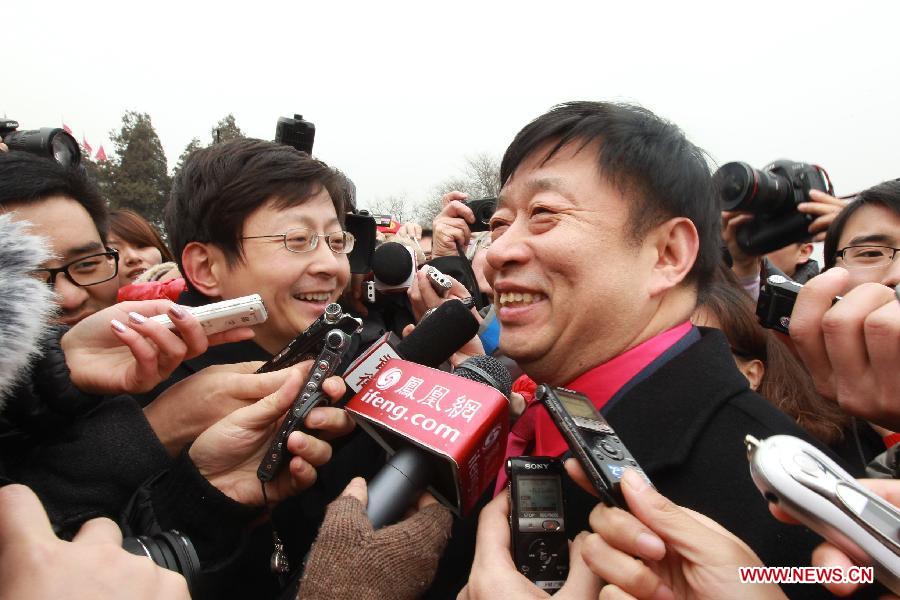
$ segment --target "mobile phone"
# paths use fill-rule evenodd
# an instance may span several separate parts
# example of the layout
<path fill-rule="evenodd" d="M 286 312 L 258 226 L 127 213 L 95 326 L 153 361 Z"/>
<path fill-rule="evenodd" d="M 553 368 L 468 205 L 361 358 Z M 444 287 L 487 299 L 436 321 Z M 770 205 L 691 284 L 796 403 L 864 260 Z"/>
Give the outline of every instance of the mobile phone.
<path fill-rule="evenodd" d="M 318 355 L 299 393 L 268 450 L 262 460 L 257 473 L 259 479 L 264 482 L 272 481 L 287 458 L 286 443 L 289 434 L 296 430 L 306 431 L 303 422 L 311 410 L 328 400 L 322 389 L 322 383 L 336 371 L 350 345 L 350 335 L 339 329 L 331 329 L 326 333 L 324 346 Z"/>
<path fill-rule="evenodd" d="M 572 452 L 590 479 L 601 500 L 610 506 L 627 507 L 621 492 L 621 478 L 626 467 L 634 469 L 652 486 L 649 479 L 604 417 L 600 415 L 588 397 L 572 390 L 542 384 L 536 389 L 535 398 L 543 403 L 560 432 L 566 440 Z"/>
<path fill-rule="evenodd" d="M 879 581 L 895 593 L 900 593 L 900 511 L 864 487 L 826 455 L 810 444 L 794 436 L 776 435 L 760 441 L 748 435 L 745 440 L 752 479 L 767 500 L 777 504 L 792 516 L 821 535 L 860 564 L 872 564 Z"/>
<path fill-rule="evenodd" d="M 781 275 L 771 275 L 761 284 L 756 310 L 757 316 L 762 327 L 775 330 L 785 334 L 789 334 L 790 318 L 798 295 L 803 285 Z M 842 298 L 838 296 L 833 299 L 832 305 Z"/>
<path fill-rule="evenodd" d="M 427 277 L 429 282 L 436 293 L 441 297 L 445 296 L 452 286 L 452 282 L 450 278 L 435 267 L 428 265 L 427 268 Z"/>
<path fill-rule="evenodd" d="M 207 336 L 235 328 L 244 326 L 248 327 L 265 322 L 268 315 L 264 304 L 258 293 L 246 296 L 217 302 L 197 307 L 184 307 L 192 313 L 199 321 Z M 166 314 L 149 317 L 171 330 L 176 326 Z"/>
<path fill-rule="evenodd" d="M 509 521 L 511 533 L 513 559 L 517 569 L 538 587 L 545 590 L 557 590 L 565 583 L 569 566 L 568 541 L 565 528 L 565 513 L 561 479 L 564 469 L 561 460 L 547 457 L 521 456 L 508 458 L 505 467 L 509 483 L 510 512 Z"/>
<path fill-rule="evenodd" d="M 305 360 L 311 360 L 320 352 L 326 334 L 333 329 L 337 328 L 351 335 L 359 331 L 362 326 L 361 320 L 345 314 L 339 304 L 331 303 L 326 308 L 324 313 L 311 324 L 284 348 L 258 369 L 255 373 L 265 373 L 280 370 L 291 366 Z"/>

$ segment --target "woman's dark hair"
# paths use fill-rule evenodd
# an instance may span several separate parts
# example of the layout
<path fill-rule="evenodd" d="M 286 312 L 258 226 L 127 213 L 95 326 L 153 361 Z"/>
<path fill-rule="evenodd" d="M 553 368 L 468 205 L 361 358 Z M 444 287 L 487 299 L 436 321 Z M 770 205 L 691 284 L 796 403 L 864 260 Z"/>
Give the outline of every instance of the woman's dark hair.
<path fill-rule="evenodd" d="M 740 287 L 731 270 L 723 266 L 719 269 L 713 282 L 699 295 L 698 308 L 704 308 L 716 318 L 735 355 L 746 360 L 758 359 L 765 365 L 765 371 L 758 392 L 783 412 L 789 415 L 804 429 L 816 438 L 829 445 L 839 442 L 850 425 L 850 418 L 838 405 L 823 398 L 816 393 L 813 380 L 800 362 L 782 342 L 776 338 L 773 332 L 760 326 L 755 315 L 755 306 L 751 299 Z"/>
<path fill-rule="evenodd" d="M 871 205 L 882 206 L 900 217 L 900 180 L 891 180 L 879 184 L 863 191 L 849 204 L 841 211 L 828 228 L 824 244 L 823 254 L 825 269 L 829 269 L 835 266 L 839 241 L 848 221 L 854 213 L 863 207 Z"/>
<path fill-rule="evenodd" d="M 174 261 L 173 255 L 155 228 L 140 215 L 132 210 L 122 209 L 111 211 L 109 215 L 110 232 L 123 240 L 136 247 L 155 247 L 160 251 L 163 262 L 169 262 Z"/>

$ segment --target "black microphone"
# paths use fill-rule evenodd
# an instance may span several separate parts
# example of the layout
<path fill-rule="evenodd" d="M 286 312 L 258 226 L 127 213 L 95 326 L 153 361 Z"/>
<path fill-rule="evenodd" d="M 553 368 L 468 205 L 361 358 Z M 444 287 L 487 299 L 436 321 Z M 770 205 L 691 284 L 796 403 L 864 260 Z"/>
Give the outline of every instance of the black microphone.
<path fill-rule="evenodd" d="M 395 292 L 404 291 L 409 288 L 416 271 L 416 263 L 413 251 L 403 244 L 396 242 L 387 242 L 380 245 L 374 252 L 372 260 L 372 269 L 374 276 L 376 290 L 383 292 Z"/>
<path fill-rule="evenodd" d="M 421 321 L 411 334 L 395 343 L 396 336 L 385 334 L 357 357 L 344 373 L 343 377 L 348 386 L 347 400 L 364 386 L 386 360 L 393 358 L 398 358 L 430 367 L 436 368 L 446 361 L 468 341 L 477 335 L 478 321 L 471 312 L 461 301 L 453 299 L 443 302 L 428 318 Z"/>
<path fill-rule="evenodd" d="M 394 434 L 403 445 L 368 484 L 367 515 L 375 529 L 397 521 L 419 496 L 428 485 L 437 479 L 457 478 L 455 469 L 448 468 L 445 461 L 403 437 L 395 430 Z M 454 371 L 453 375 L 493 387 L 508 397 L 511 391 L 512 382 L 509 372 L 500 361 L 492 357 L 482 355 L 469 358 Z M 479 433 L 461 441 L 461 445 L 467 446 L 466 456 L 488 444 L 498 427 L 492 420 L 507 419 L 506 411 L 502 414 L 484 414 L 486 426 L 479 429 Z M 454 508 L 461 512 L 484 492 L 485 485 L 478 485 L 474 490 L 460 491 L 468 497 L 455 496 Z M 458 468 L 469 461 L 461 460 Z M 445 497 L 454 497 L 445 491 Z"/>

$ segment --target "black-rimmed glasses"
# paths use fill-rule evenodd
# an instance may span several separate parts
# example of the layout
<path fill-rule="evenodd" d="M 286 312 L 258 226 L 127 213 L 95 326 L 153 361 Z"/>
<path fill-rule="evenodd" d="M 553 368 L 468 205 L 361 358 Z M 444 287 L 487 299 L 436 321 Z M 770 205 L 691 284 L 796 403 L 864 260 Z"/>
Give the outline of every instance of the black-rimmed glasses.
<path fill-rule="evenodd" d="M 857 246 L 848 246 L 837 251 L 835 255 L 843 260 L 845 266 L 858 268 L 887 266 L 892 263 L 897 253 L 900 249 L 886 246 L 870 245 L 859 245 Z"/>
<path fill-rule="evenodd" d="M 107 249 L 107 251 L 78 258 L 60 267 L 54 268 L 42 268 L 32 270 L 32 274 L 46 281 L 49 286 L 54 287 L 58 274 L 63 273 L 70 282 L 77 286 L 85 287 L 109 281 L 118 275 L 118 252 L 113 249 Z"/>
<path fill-rule="evenodd" d="M 282 234 L 251 236 L 243 236 L 242 240 L 252 239 L 281 238 L 286 249 L 291 252 L 298 253 L 314 251 L 320 238 L 324 238 L 329 248 L 336 254 L 346 254 L 352 251 L 355 241 L 355 237 L 347 231 L 341 231 L 319 234 L 312 230 L 304 228 L 294 228 Z"/>

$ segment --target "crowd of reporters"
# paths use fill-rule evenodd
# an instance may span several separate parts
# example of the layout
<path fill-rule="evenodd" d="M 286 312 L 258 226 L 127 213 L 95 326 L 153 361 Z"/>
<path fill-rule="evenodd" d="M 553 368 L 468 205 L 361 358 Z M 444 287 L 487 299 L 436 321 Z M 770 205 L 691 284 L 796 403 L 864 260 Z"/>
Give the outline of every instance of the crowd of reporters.
<path fill-rule="evenodd" d="M 900 181 L 887 181 L 842 201 L 828 185 L 803 188 L 790 207 L 767 212 L 724 203 L 703 155 L 675 126 L 636 106 L 576 101 L 556 107 L 521 130 L 503 157 L 500 198 L 478 203 L 456 191 L 446 195 L 430 230 L 406 223 L 384 234 L 356 204 L 355 189 L 345 175 L 294 147 L 260 140 L 233 140 L 192 153 L 175 179 L 165 213 L 165 238 L 136 212 L 112 211 L 82 172 L 22 151 L 0 151 L 0 277 L 6 297 L 0 316 L 0 516 L 0 597 L 166 597 L 434 598 L 547 597 L 515 566 L 510 551 L 510 504 L 501 484 L 485 492 L 476 510 L 458 517 L 426 492 L 399 523 L 375 530 L 366 518 L 367 484 L 387 462 L 386 450 L 338 406 L 319 406 L 287 440 L 290 463 L 273 481 L 261 486 L 256 470 L 310 370 L 309 362 L 267 373 L 256 372 L 336 301 L 362 321 L 350 354 L 358 354 L 386 333 L 406 336 L 432 310 L 447 301 L 464 300 L 480 323 L 478 334 L 449 359 L 454 368 L 471 355 L 494 354 L 514 375 L 507 453 L 571 457 L 534 399 L 534 385 L 545 382 L 586 393 L 615 428 L 656 487 L 627 471 L 621 481 L 628 512 L 599 503 L 586 476 L 571 458 L 564 487 L 571 538 L 569 576 L 558 597 L 799 597 L 828 595 L 822 587 L 741 584 L 739 566 L 851 563 L 845 555 L 774 507 L 777 521 L 751 481 L 741 440 L 745 436 L 796 435 L 831 455 L 853 475 L 881 477 L 870 487 L 891 502 L 897 470 L 900 304 L 894 288 L 900 283 Z M 259 293 L 269 316 L 263 324 L 207 335 L 189 308 Z M 755 316 L 756 301 L 773 273 L 804 283 L 790 317 L 789 337 L 762 327 Z M 774 242 L 747 225 L 801 221 L 802 233 Z M 343 378 L 331 377 L 321 387 L 333 404 L 347 393 Z M 453 277 L 446 292 L 430 284 L 426 263 Z M 822 274 L 811 259 L 812 241 L 825 241 Z M 764 173 L 791 177 L 791 164 L 781 161 Z M 884 589 L 836 587 L 832 591 L 877 594 Z M 150 317 L 169 316 L 171 330 Z"/>

